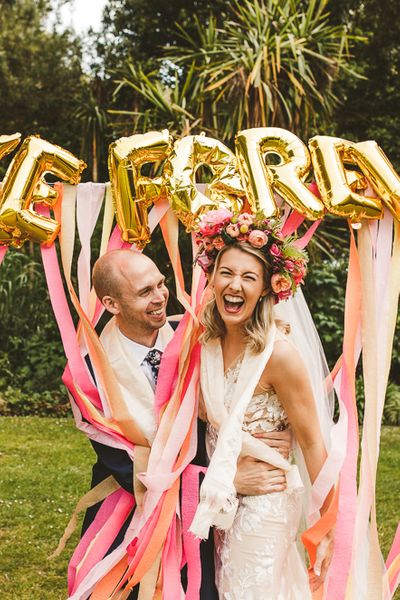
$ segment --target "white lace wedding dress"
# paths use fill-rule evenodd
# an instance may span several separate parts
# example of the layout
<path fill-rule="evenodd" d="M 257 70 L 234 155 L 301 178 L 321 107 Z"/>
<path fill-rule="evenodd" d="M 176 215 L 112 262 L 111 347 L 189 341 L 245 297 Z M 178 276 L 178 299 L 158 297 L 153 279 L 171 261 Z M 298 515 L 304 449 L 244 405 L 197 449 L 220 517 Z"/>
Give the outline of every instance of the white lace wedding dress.
<path fill-rule="evenodd" d="M 302 496 L 297 492 L 290 493 L 285 491 L 256 496 L 239 496 L 239 506 L 232 526 L 228 531 L 215 530 L 216 550 L 216 583 L 220 600 L 307 600 L 311 599 L 305 565 L 297 549 L 296 539 L 301 513 Z M 251 434 L 284 429 L 288 426 L 287 417 L 273 389 L 272 388 L 254 395 L 246 411 L 243 429 Z M 225 404 L 228 410 L 233 388 L 237 380 L 241 364 L 235 366 L 225 374 Z M 207 430 L 207 443 L 209 456 L 214 452 L 218 432 L 208 423 Z"/>

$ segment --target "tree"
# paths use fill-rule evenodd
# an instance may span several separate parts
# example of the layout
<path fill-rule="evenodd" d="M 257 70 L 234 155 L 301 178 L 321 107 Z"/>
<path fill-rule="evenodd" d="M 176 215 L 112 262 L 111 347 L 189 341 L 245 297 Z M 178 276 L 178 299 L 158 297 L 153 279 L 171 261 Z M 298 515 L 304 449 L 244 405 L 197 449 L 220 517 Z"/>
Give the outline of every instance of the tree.
<path fill-rule="evenodd" d="M 336 19 L 347 22 L 347 28 L 352 32 L 364 36 L 365 41 L 354 48 L 353 64 L 362 78 L 353 79 L 343 78 L 339 90 L 342 101 L 340 108 L 334 113 L 335 134 L 357 141 L 373 139 L 379 143 L 397 168 L 400 169 L 400 139 L 398 133 L 400 129 L 400 118 L 398 109 L 400 101 L 400 88 L 398 84 L 400 69 L 400 54 L 398 41 L 400 32 L 398 16 L 398 2 L 394 0 L 364 0 L 336 1 L 330 3 Z"/>
<path fill-rule="evenodd" d="M 230 142 L 237 130 L 260 126 L 279 126 L 289 129 L 303 137 L 307 137 L 312 127 L 321 127 L 330 116 L 337 100 L 333 86 L 342 71 L 350 74 L 348 45 L 350 40 L 343 26 L 331 23 L 325 2 L 304 2 L 300 0 L 234 0 L 226 9 L 227 14 L 223 24 L 219 25 L 217 17 L 211 16 L 205 23 L 195 14 L 192 27 L 190 31 L 178 24 L 181 42 L 167 47 L 163 65 L 168 64 L 175 69 L 175 78 L 167 77 L 160 68 L 147 75 L 140 66 L 130 63 L 129 70 L 119 82 L 118 93 L 130 87 L 143 98 L 148 109 L 155 109 L 155 119 L 174 110 L 169 100 L 178 84 L 185 90 L 185 103 L 173 103 L 179 113 L 184 109 L 193 119 L 199 119 L 198 128 L 210 131 Z"/>
<path fill-rule="evenodd" d="M 53 9 L 49 0 L 16 0 L 8 3 L 3 0 L 1 4 L 0 18 L 0 132 L 4 134 L 20 131 L 22 135 L 37 134 L 75 153 L 79 153 L 81 132 L 79 123 L 72 118 L 73 107 L 80 98 L 85 84 L 81 63 L 81 48 L 79 40 L 68 32 L 59 32 L 56 26 L 49 27 L 48 18 Z"/>
<path fill-rule="evenodd" d="M 73 118 L 78 120 L 82 127 L 82 137 L 81 142 L 80 157 L 84 159 L 88 166 L 88 170 L 91 174 L 91 181 L 98 182 L 101 175 L 101 182 L 108 178 L 105 167 L 106 165 L 106 152 L 108 127 L 108 116 L 104 107 L 103 96 L 104 87 L 103 82 L 100 78 L 95 77 L 86 84 L 82 98 L 77 100 L 77 106 L 72 115 Z"/>
<path fill-rule="evenodd" d="M 194 32 L 193 14 L 196 14 L 201 21 L 206 24 L 211 14 L 216 15 L 220 24 L 223 20 L 227 3 L 223 0 L 194 0 L 189 3 L 185 0 L 151 0 L 109 0 L 104 11 L 102 33 L 96 37 L 96 48 L 100 61 L 101 68 L 105 74 L 109 74 L 120 68 L 128 61 L 134 64 L 139 62 L 147 72 L 157 66 L 157 61 L 162 55 L 162 48 L 167 45 L 171 46 L 176 45 L 179 40 L 179 34 L 176 28 L 176 23 L 189 32 Z"/>

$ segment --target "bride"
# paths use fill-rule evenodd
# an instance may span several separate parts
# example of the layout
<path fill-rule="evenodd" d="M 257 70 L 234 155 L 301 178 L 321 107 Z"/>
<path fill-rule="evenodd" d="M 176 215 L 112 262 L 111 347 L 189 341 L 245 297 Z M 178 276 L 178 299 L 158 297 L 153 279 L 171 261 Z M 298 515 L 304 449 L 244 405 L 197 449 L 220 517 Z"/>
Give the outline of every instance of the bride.
<path fill-rule="evenodd" d="M 211 526 L 216 526 L 216 582 L 220 598 L 224 600 L 306 600 L 323 583 L 332 553 L 332 531 L 323 539 L 317 550 L 317 560 L 309 576 L 296 544 L 302 511 L 305 479 L 315 482 L 327 455 L 310 378 L 301 356 L 288 335 L 291 326 L 274 318 L 274 305 L 291 297 L 302 282 L 306 271 L 306 254 L 295 246 L 293 237 L 283 238 L 279 222 L 244 213 L 235 215 L 223 208 L 206 214 L 202 219 L 198 235 L 199 251 L 197 260 L 209 278 L 210 299 L 201 315 L 204 331 L 202 336 L 201 377 L 202 407 L 207 423 L 207 438 L 210 463 L 201 488 L 199 505 L 191 527 L 193 533 L 202 538 L 207 538 Z M 287 490 L 263 496 L 237 496 L 233 483 L 239 454 L 252 456 L 286 470 Z M 296 444 L 300 449 L 305 466 L 302 482 L 297 466 L 257 438 L 257 434 L 286 429 L 290 425 L 293 431 Z M 329 495 L 321 509 L 322 514 L 329 501 Z"/>

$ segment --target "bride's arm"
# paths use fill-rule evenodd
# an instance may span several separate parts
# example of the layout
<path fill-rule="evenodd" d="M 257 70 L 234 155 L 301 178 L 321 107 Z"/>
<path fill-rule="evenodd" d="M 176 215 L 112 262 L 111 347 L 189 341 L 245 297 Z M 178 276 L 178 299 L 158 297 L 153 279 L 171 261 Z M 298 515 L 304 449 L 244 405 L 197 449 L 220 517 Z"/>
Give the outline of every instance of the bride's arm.
<path fill-rule="evenodd" d="M 303 362 L 297 350 L 287 341 L 283 340 L 275 343 L 274 350 L 264 372 L 263 376 L 273 387 L 287 415 L 296 439 L 302 450 L 311 482 L 314 482 L 324 463 L 327 454 L 319 423 L 318 416 L 309 379 Z"/>
<path fill-rule="evenodd" d="M 282 340 L 275 343 L 274 350 L 263 374 L 263 379 L 273 386 L 280 401 L 287 415 L 295 436 L 301 448 L 311 482 L 315 481 L 326 459 L 327 454 L 319 423 L 317 411 L 309 378 L 303 361 L 297 350 L 288 341 Z M 332 532 L 327 537 L 323 539 L 318 549 L 318 557 L 314 569 L 315 575 L 313 585 L 314 589 L 318 588 L 324 578 L 330 561 L 332 550 Z M 332 490 L 321 508 L 321 513 L 324 513 L 331 500 Z"/>

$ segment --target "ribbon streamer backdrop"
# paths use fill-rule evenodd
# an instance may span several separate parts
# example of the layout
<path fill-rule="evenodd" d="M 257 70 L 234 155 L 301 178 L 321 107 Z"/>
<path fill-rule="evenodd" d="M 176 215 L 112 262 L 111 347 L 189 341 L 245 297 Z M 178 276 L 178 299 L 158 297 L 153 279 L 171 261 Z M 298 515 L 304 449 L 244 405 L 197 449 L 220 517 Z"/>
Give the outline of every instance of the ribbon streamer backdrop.
<path fill-rule="evenodd" d="M 385 566 L 379 546 L 376 519 L 375 492 L 382 412 L 389 369 L 400 287 L 400 224 L 387 212 L 383 220 L 364 224 L 351 244 L 348 286 L 346 296 L 346 317 L 342 363 L 335 375 L 335 387 L 338 393 L 341 410 L 341 436 L 347 430 L 347 449 L 340 472 L 339 503 L 335 552 L 325 591 L 325 598 L 339 600 L 389 600 L 394 594 L 400 577 L 400 534 L 398 530 Z M 132 445 L 120 429 L 110 426 L 110 410 L 107 402 L 90 383 L 79 380 L 82 375 L 82 360 L 92 342 L 88 341 L 87 326 L 97 324 L 103 310 L 91 287 L 91 239 L 104 202 L 100 255 L 111 248 L 130 247 L 121 241 L 118 228 L 112 231 L 113 213 L 109 184 L 80 184 L 76 186 L 57 184 L 60 200 L 55 208 L 55 214 L 62 224 L 60 240 L 63 276 L 73 303 L 81 318 L 81 323 L 75 331 L 66 300 L 63 296 L 61 276 L 57 275 L 55 248 L 42 248 L 51 296 L 70 367 L 75 364 L 74 373 L 67 374 L 74 393 L 70 395 L 77 426 L 90 438 L 131 451 Z M 177 228 L 173 223 L 174 217 L 166 201 L 160 201 L 150 212 L 149 219 L 151 230 L 160 222 L 174 269 L 179 300 L 194 320 L 195 308 L 200 299 L 198 291 L 202 286 L 197 273 L 193 282 L 194 299 L 185 291 L 177 241 Z M 362 349 L 365 389 L 365 414 L 361 440 L 360 482 L 357 490 L 358 427 L 354 388 L 355 367 Z M 71 272 L 77 230 L 81 248 L 77 265 L 78 294 L 72 289 Z M 77 576 L 77 572 L 86 573 L 88 564 L 84 561 L 76 570 L 70 591 L 86 578 Z M 297 227 L 301 220 L 292 212 L 292 223 Z M 0 247 L 0 264 L 8 248 Z M 87 400 L 82 401 L 82 391 L 88 390 Z"/>

